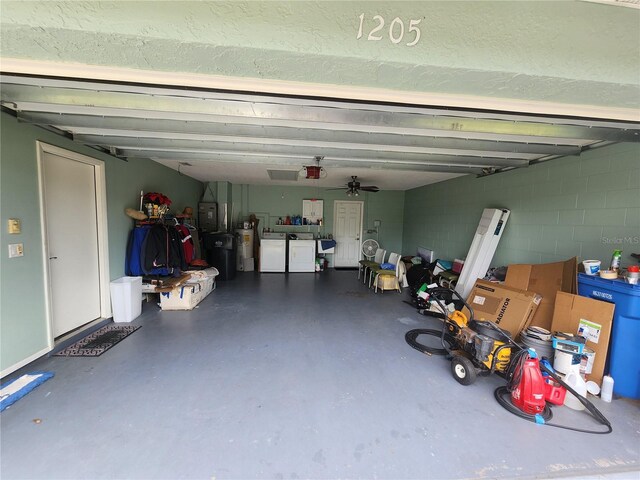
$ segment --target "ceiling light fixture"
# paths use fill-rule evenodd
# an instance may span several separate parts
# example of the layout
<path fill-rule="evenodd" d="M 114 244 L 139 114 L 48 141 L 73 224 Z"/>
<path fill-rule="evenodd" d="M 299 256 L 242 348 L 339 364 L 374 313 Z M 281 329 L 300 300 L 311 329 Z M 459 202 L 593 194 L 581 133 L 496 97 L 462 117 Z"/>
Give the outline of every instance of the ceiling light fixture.
<path fill-rule="evenodd" d="M 315 156 L 314 159 L 317 165 L 303 166 L 300 171 L 300 175 L 308 179 L 318 180 L 322 178 L 326 178 L 327 174 L 326 170 L 320 166 L 320 162 L 325 156 Z"/>

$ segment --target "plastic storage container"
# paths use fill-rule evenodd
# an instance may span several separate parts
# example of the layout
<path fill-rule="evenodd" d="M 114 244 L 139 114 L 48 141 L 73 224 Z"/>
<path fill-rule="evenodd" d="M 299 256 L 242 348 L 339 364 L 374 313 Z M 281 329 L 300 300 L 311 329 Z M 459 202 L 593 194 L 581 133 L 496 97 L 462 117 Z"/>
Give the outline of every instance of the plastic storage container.
<path fill-rule="evenodd" d="M 142 307 L 142 277 L 122 277 L 110 283 L 111 301 L 113 317 L 114 322 L 130 322 L 140 316 Z"/>
<path fill-rule="evenodd" d="M 640 336 L 640 285 L 633 285 L 626 283 L 622 280 L 611 280 L 579 273 L 578 280 L 578 291 L 579 295 L 604 301 L 615 304 L 611 342 L 609 354 L 610 364 L 609 374 L 615 379 L 614 393 L 621 396 L 640 400 L 640 349 L 638 343 Z"/>

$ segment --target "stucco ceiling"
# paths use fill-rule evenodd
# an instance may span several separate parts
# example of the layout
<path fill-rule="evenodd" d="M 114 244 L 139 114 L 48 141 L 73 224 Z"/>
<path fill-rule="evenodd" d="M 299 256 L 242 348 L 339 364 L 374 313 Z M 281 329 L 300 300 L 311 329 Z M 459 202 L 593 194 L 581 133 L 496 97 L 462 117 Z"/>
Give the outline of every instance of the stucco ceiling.
<path fill-rule="evenodd" d="M 304 184 L 304 177 L 295 182 L 270 180 L 267 169 L 298 170 L 319 158 L 328 175 L 318 182 L 324 186 L 340 186 L 352 175 L 384 189 L 407 189 L 464 174 L 483 174 L 516 168 L 612 142 L 639 140 L 640 109 L 638 10 L 583 2 L 136 2 L 17 2 L 1 1 L 2 106 L 23 121 L 55 129 L 84 144 L 102 149 L 124 159 L 150 158 L 203 181 L 225 180 L 237 183 Z M 375 15 L 409 25 L 412 18 L 422 31 L 419 43 L 391 42 L 400 26 L 376 42 L 358 33 L 358 18 L 371 22 Z"/>

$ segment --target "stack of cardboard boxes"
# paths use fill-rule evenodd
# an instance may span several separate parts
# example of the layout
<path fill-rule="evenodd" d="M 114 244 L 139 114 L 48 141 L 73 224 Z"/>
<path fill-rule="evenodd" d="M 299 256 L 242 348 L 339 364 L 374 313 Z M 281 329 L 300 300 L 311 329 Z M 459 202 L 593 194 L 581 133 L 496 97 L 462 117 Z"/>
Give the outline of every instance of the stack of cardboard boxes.
<path fill-rule="evenodd" d="M 587 379 L 601 383 L 604 372 L 612 326 L 614 305 L 606 302 L 576 295 L 577 289 L 577 259 L 573 258 L 566 261 L 546 264 L 521 264 L 509 265 L 504 285 L 481 280 L 477 281 L 467 300 L 473 310 L 474 318 L 492 321 L 511 333 L 515 338 L 530 325 L 542 327 L 553 332 L 557 331 L 584 335 L 587 339 L 586 346 L 595 351 L 595 356 L 592 372 Z M 585 335 L 584 325 L 589 325 L 589 334 Z"/>

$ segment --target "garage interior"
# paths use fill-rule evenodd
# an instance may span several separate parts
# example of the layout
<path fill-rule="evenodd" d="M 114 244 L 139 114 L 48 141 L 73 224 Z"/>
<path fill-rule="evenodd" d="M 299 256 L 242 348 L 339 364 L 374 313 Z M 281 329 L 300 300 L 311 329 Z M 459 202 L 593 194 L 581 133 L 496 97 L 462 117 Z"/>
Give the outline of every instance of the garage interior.
<path fill-rule="evenodd" d="M 357 269 L 337 269 L 330 254 L 327 269 L 318 273 L 237 272 L 190 311 L 165 311 L 148 301 L 132 324 L 143 327 L 98 358 L 70 358 L 51 355 L 88 332 L 110 322 L 110 306 L 101 295 L 100 315 L 58 336 L 52 329 L 50 261 L 47 254 L 41 168 L 42 144 L 97 160 L 104 172 L 104 251 L 100 251 L 101 292 L 125 274 L 127 242 L 134 223 L 123 211 L 139 207 L 139 192 L 161 192 L 170 197 L 175 214 L 206 200 L 225 207 L 223 230 L 232 230 L 256 215 L 261 230 L 308 233 L 323 239 L 336 232 L 335 201 L 362 201 L 359 242 L 371 238 L 388 251 L 414 257 L 419 246 L 431 248 L 440 259 L 465 258 L 484 208 L 508 208 L 510 217 L 490 265 L 543 264 L 575 257 L 609 263 L 613 249 L 623 248 L 622 267 L 633 265 L 640 231 L 640 55 L 638 2 L 167 2 L 152 6 L 144 2 L 1 2 L 1 238 L 0 367 L 3 383 L 33 371 L 54 371 L 56 376 L 1 413 L 2 478 L 636 478 L 640 469 L 638 400 L 617 397 L 610 404 L 590 396 L 614 426 L 611 435 L 590 435 L 533 425 L 509 414 L 493 398 L 494 389 L 505 381 L 494 374 L 466 387 L 456 383 L 444 358 L 421 355 L 406 344 L 404 334 L 412 328 L 440 328 L 442 322 L 407 305 L 410 291 L 375 293 L 358 279 Z M 301 214 L 303 199 L 324 200 L 322 225 L 281 225 L 280 219 Z M 586 427 L 598 426 L 586 414 L 564 408 L 554 410 L 556 421 Z M 344 186 L 353 178 L 380 189 L 347 197 Z M 74 208 L 60 217 L 63 224 L 83 221 Z M 307 178 L 301 172 L 310 165 L 322 168 L 321 178 Z M 6 251 L 19 242 L 23 256 L 8 258 Z M 8 233 L 10 219 L 20 220 L 21 233 Z M 388 23 L 376 39 L 376 15 Z"/>

